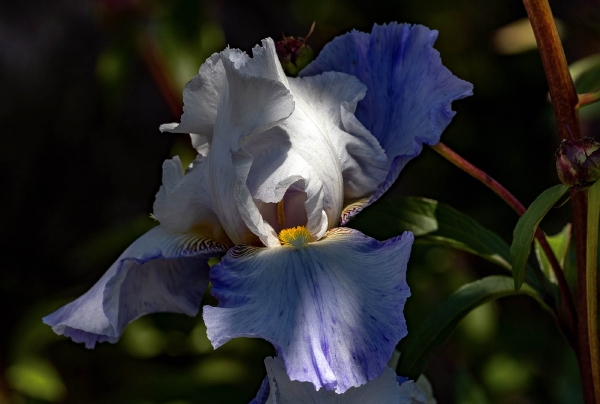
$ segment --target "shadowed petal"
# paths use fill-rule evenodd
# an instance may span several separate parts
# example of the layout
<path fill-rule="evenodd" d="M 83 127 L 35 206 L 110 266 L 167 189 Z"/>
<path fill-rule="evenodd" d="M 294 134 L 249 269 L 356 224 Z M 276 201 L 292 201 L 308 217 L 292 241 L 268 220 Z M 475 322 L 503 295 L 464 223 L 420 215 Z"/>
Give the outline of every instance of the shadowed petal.
<path fill-rule="evenodd" d="M 171 233 L 187 233 L 196 235 L 200 238 L 214 240 L 223 244 L 232 244 L 216 216 L 208 190 L 208 182 L 206 176 L 206 163 L 202 160 L 202 156 L 198 156 L 184 175 L 179 156 L 173 158 L 166 160 L 163 164 L 163 183 L 156 197 L 153 212 L 157 220 Z"/>
<path fill-rule="evenodd" d="M 214 241 L 167 233 L 163 226 L 157 226 L 142 236 L 130 246 L 125 251 L 94 286 L 82 296 L 51 314 L 43 318 L 44 323 L 50 325 L 57 334 L 68 336 L 76 342 L 83 342 L 87 348 L 93 348 L 97 342 L 116 342 L 127 324 L 143 315 L 156 312 L 175 312 L 195 316 L 198 312 L 202 296 L 208 284 L 208 258 L 228 249 Z"/>
<path fill-rule="evenodd" d="M 421 152 L 423 143 L 432 145 L 438 142 L 443 131 L 450 122 L 455 113 L 451 108 L 452 101 L 472 95 L 472 85 L 456 77 L 442 65 L 440 55 L 433 47 L 438 32 L 418 25 L 391 23 L 387 25 L 375 25 L 370 34 L 354 31 L 336 38 L 324 47 L 318 57 L 301 72 L 300 76 L 312 76 L 327 71 L 344 72 L 355 76 L 368 87 L 366 97 L 357 104 L 356 117 L 377 139 L 386 152 L 391 168 L 386 179 L 369 203 L 370 204 L 389 188 L 407 162 Z M 359 212 L 355 209 L 352 214 Z"/>
<path fill-rule="evenodd" d="M 291 381 L 286 372 L 285 366 L 282 360 L 278 358 L 266 358 L 265 363 L 267 370 L 267 375 L 256 397 L 250 404 L 303 404 L 307 403 L 330 404 L 363 404 L 367 403 L 388 404 L 427 404 L 424 393 L 411 381 L 402 382 L 398 380 L 393 370 L 386 366 L 380 376 L 364 385 L 359 387 L 351 388 L 344 393 L 340 394 L 322 389 L 317 391 L 312 384 L 307 382 Z"/>
<path fill-rule="evenodd" d="M 215 348 L 236 337 L 256 337 L 263 338 L 273 343 L 284 361 L 291 379 L 311 382 L 317 389 L 322 387 L 341 393 L 354 386 L 359 386 L 379 376 L 398 342 L 407 333 L 403 312 L 404 304 L 410 293 L 404 277 L 413 239 L 412 232 L 383 242 L 379 242 L 351 229 L 337 228 L 332 230 L 319 242 L 311 243 L 299 250 L 289 247 L 265 248 L 235 247 L 211 270 L 212 294 L 219 299 L 219 307 L 204 307 L 204 316 L 210 340 Z"/>
<path fill-rule="evenodd" d="M 303 404 L 308 403 L 331 404 L 362 404 L 367 403 L 390 404 L 398 404 L 400 400 L 399 386 L 394 371 L 386 366 L 381 375 L 363 386 L 351 388 L 344 393 L 340 394 L 322 389 L 317 391 L 313 385 L 307 382 L 291 381 L 287 374 L 283 361 L 278 358 L 266 358 L 265 363 L 267 370 L 270 388 L 270 393 L 266 404 Z"/>

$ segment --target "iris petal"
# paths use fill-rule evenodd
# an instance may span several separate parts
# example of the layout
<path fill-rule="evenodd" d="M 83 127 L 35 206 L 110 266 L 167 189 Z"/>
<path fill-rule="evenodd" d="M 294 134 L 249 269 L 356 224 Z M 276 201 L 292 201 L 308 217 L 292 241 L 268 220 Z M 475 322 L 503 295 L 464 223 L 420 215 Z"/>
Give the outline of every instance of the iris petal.
<path fill-rule="evenodd" d="M 226 84 L 219 103 L 211 151 L 206 160 L 210 192 L 217 217 L 230 238 L 236 244 L 253 244 L 255 236 L 248 229 L 244 220 L 238 211 L 236 176 L 231 156 L 240 150 L 240 140 L 245 136 L 266 131 L 288 117 L 294 111 L 294 100 L 285 83 L 272 79 L 279 78 L 276 67 L 268 59 L 274 57 L 268 49 L 275 47 L 271 39 L 263 41 L 264 48 L 254 47 L 255 58 L 250 58 L 243 52 L 227 49 L 222 54 L 222 60 L 226 75 Z M 253 74 L 262 74 L 267 77 L 262 76 Z"/>
<path fill-rule="evenodd" d="M 412 232 L 383 242 L 379 242 L 351 229 L 337 228 L 327 233 L 326 237 L 299 250 L 289 247 L 265 248 L 235 247 L 211 270 L 212 294 L 219 299 L 219 307 L 204 307 L 204 316 L 210 340 L 215 348 L 236 337 L 260 337 L 273 343 L 285 362 L 290 379 L 311 382 L 317 389 L 322 387 L 341 393 L 354 386 L 359 386 L 379 376 L 390 357 L 396 344 L 407 333 L 403 312 L 404 304 L 410 293 L 404 277 L 413 239 Z"/>
<path fill-rule="evenodd" d="M 326 71 L 344 72 L 355 76 L 368 87 L 366 97 L 357 106 L 356 117 L 377 139 L 385 151 L 391 166 L 385 181 L 365 206 L 373 202 L 391 186 L 406 163 L 421 152 L 424 143 L 432 145 L 438 142 L 443 131 L 450 122 L 455 113 L 451 108 L 452 101 L 472 95 L 472 85 L 456 77 L 442 65 L 440 55 L 433 47 L 438 32 L 419 25 L 392 23 L 388 25 L 375 25 L 370 34 L 354 31 L 336 38 L 324 47 L 319 56 L 299 74 L 304 77 L 316 75 Z M 341 221 L 343 225 L 361 209 L 354 209 Z"/>
<path fill-rule="evenodd" d="M 199 74 L 187 83 L 183 91 L 184 111 L 180 123 L 173 123 L 161 125 L 159 130 L 177 133 L 190 133 L 193 145 L 200 154 L 206 155 L 207 151 L 205 146 L 212 141 L 214 126 L 221 94 L 224 85 L 225 75 L 224 69 L 221 61 L 220 54 L 215 53 L 200 67 Z"/>
<path fill-rule="evenodd" d="M 153 211 L 156 218 L 170 233 L 188 233 L 196 235 L 200 238 L 215 240 L 223 244 L 231 244 L 215 213 L 207 187 L 206 166 L 202 156 L 198 156 L 184 176 L 180 158 L 176 156 L 172 159 L 166 160 L 163 164 L 163 183 L 156 197 Z"/>
<path fill-rule="evenodd" d="M 97 342 L 116 342 L 127 324 L 143 315 L 156 312 L 174 312 L 195 316 L 198 312 L 202 296 L 208 284 L 208 259 L 220 252 L 227 251 L 227 247 L 214 242 L 183 235 L 170 234 L 161 226 L 157 226 L 142 236 L 131 245 L 124 252 L 95 285 L 82 296 L 51 314 L 43 318 L 44 323 L 50 325 L 57 334 L 68 336 L 76 342 L 83 342 L 87 348 L 93 348 Z"/>

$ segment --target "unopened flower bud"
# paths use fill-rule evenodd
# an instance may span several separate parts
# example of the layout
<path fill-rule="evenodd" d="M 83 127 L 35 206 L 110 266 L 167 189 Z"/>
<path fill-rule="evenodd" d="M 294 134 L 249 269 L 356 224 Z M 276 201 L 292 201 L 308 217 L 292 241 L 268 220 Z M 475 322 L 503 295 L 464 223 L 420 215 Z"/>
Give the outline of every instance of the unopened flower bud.
<path fill-rule="evenodd" d="M 285 73 L 290 76 L 296 77 L 300 71 L 310 63 L 315 57 L 314 52 L 306 43 L 306 41 L 312 33 L 315 25 L 314 22 L 309 32 L 305 38 L 299 37 L 287 36 L 283 35 L 283 39 L 275 43 L 276 49 L 280 62 Z"/>
<path fill-rule="evenodd" d="M 586 188 L 590 186 L 600 178 L 600 143 L 596 142 L 593 138 L 586 137 L 578 140 L 569 141 L 564 139 L 556 153 L 556 165 L 559 178 L 563 184 L 570 186 L 577 186 L 581 188 Z"/>

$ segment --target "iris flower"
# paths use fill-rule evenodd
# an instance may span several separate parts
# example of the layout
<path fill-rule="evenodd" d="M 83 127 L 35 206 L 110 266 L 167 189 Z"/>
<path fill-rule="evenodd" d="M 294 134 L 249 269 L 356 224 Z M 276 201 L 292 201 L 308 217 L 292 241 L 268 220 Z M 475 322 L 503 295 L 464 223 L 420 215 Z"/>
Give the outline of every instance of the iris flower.
<path fill-rule="evenodd" d="M 283 73 L 270 37 L 253 49 L 253 57 L 230 47 L 211 56 L 184 89 L 184 112 L 179 123 L 161 125 L 162 131 L 190 134 L 198 156 L 185 173 L 177 157 L 163 163 L 163 184 L 157 195 L 153 213 L 160 224 L 133 243 L 86 294 L 43 319 L 56 331 L 90 347 L 101 341 L 115 342 L 127 324 L 143 314 L 165 311 L 196 315 L 210 276 L 211 292 L 219 301 L 218 307 L 205 307 L 203 314 L 209 338 L 215 348 L 236 337 L 258 337 L 273 343 L 291 381 L 310 382 L 314 387 L 341 393 L 380 377 L 398 341 L 407 333 L 402 307 L 410 293 L 404 276 L 414 236 L 409 232 L 382 242 L 342 226 L 360 210 L 375 200 L 390 187 L 407 161 L 419 154 L 423 143 L 435 144 L 452 117 L 451 101 L 471 94 L 471 85 L 453 76 L 441 63 L 439 55 L 432 46 L 437 34 L 425 27 L 395 24 L 374 27 L 372 34 L 354 32 L 334 39 L 299 78 L 288 78 Z M 208 258 L 226 253 L 218 264 L 209 269 Z"/>

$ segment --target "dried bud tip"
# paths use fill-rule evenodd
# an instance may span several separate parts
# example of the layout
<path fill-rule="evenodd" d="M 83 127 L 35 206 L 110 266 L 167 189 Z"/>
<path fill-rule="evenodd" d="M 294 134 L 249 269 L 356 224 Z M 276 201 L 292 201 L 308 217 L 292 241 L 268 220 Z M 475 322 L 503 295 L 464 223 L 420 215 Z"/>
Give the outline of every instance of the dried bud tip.
<path fill-rule="evenodd" d="M 296 77 L 300 71 L 314 59 L 314 51 L 306 44 L 306 40 L 310 37 L 314 29 L 315 24 L 314 21 L 309 32 L 305 38 L 282 35 L 283 39 L 275 43 L 277 53 L 283 69 L 287 75 Z"/>

